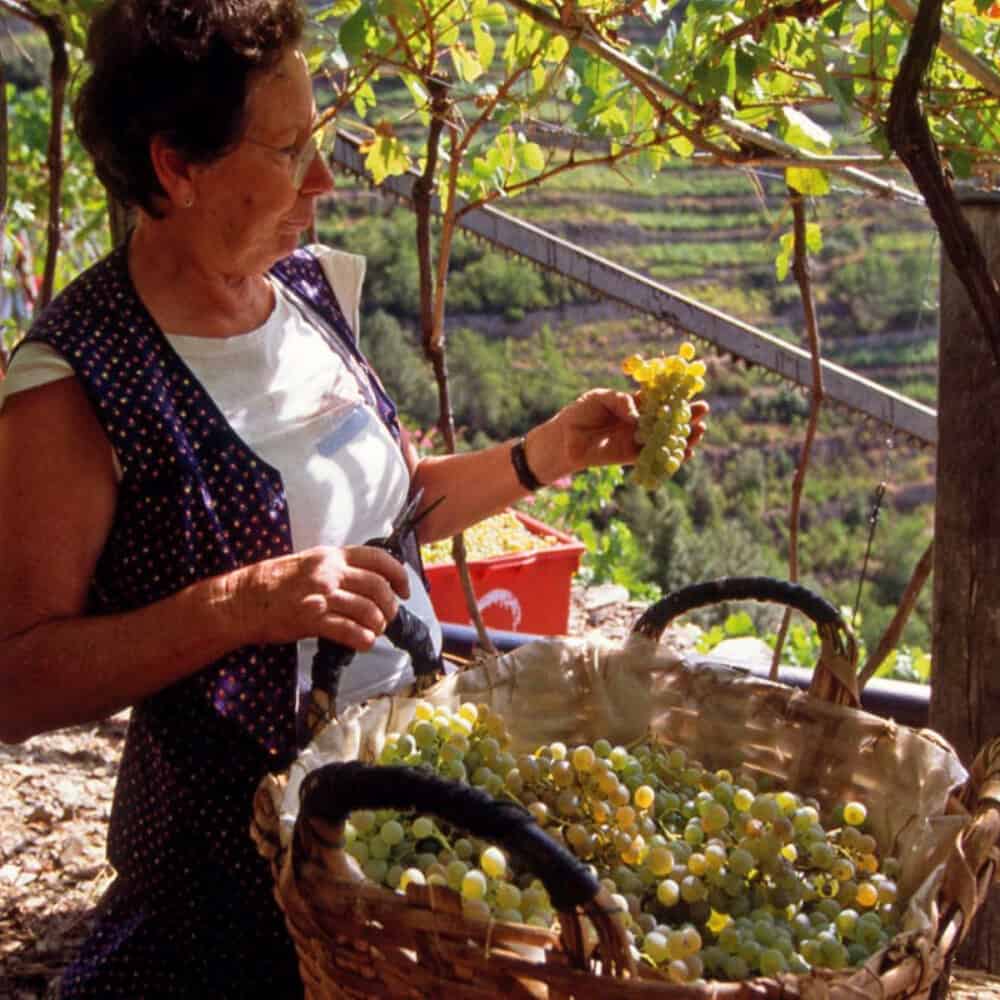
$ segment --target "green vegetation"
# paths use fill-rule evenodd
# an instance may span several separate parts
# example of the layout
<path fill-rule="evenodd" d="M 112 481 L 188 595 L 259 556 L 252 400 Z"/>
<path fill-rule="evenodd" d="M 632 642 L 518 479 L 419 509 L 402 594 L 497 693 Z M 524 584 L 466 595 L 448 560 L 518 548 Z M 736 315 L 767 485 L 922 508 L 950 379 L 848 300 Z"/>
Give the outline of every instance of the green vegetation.
<path fill-rule="evenodd" d="M 709 357 L 707 396 L 714 407 L 708 435 L 695 460 L 654 493 L 638 490 L 615 469 L 578 476 L 566 491 L 545 491 L 536 500 L 531 511 L 580 537 L 588 547 L 582 571 L 586 582 L 617 582 L 643 601 L 687 583 L 723 575 L 763 574 L 787 578 L 788 501 L 809 404 L 805 393 L 770 374 Z M 613 318 L 587 319 L 594 304 L 560 280 L 462 235 L 453 253 L 449 289 L 449 372 L 463 447 L 506 438 L 522 431 L 590 384 L 628 385 L 619 367 L 627 353 L 674 350 L 680 337 L 648 318 L 615 310 Z M 827 233 L 817 282 L 827 323 L 851 300 L 867 327 L 842 320 L 843 331 L 828 340 L 827 356 L 856 367 L 909 372 L 914 365 L 927 373 L 916 385 L 932 404 L 936 351 L 934 338 L 936 281 L 925 282 L 931 241 L 927 231 L 874 240 L 872 220 L 860 219 Z M 933 455 L 833 411 L 822 416 L 818 446 L 806 482 L 800 548 L 803 581 L 838 605 L 853 610 L 868 544 L 874 490 L 883 478 L 892 489 L 930 481 Z M 341 181 L 334 210 L 320 226 L 320 238 L 369 256 L 363 344 L 412 426 L 425 430 L 437 420 L 436 387 L 418 346 L 416 265 L 413 250 L 413 215 L 404 207 L 383 214 L 368 194 Z M 930 539 L 930 508 L 898 509 L 886 499 L 878 519 L 861 595 L 858 629 L 868 648 L 873 648 L 897 605 L 917 558 Z M 798 308 L 798 291 L 789 283 L 777 285 L 769 257 L 777 247 L 759 240 L 728 244 L 722 229 L 703 245 L 758 260 L 751 277 L 735 263 L 731 283 L 699 266 L 697 284 L 742 318 L 749 316 L 766 328 L 776 300 L 786 312 Z M 911 649 L 928 649 L 929 587 L 903 638 Z M 761 604 L 748 612 L 760 635 L 774 631 L 781 609 Z M 591 212 L 557 199 L 551 205 L 552 218 L 573 218 L 585 234 Z M 697 620 L 706 627 L 722 626 L 731 609 L 700 612 Z M 923 307 L 921 334 L 913 335 L 921 293 L 932 300 Z M 909 266 L 887 266 L 897 246 Z M 545 323 L 533 324 L 533 312 L 547 308 Z M 691 171 L 690 176 L 704 184 L 709 172 Z M 800 342 L 797 320 L 787 334 Z M 860 263 L 853 270 L 838 254 Z M 586 203 L 597 200 L 587 184 Z M 916 303 L 907 314 L 898 303 Z"/>

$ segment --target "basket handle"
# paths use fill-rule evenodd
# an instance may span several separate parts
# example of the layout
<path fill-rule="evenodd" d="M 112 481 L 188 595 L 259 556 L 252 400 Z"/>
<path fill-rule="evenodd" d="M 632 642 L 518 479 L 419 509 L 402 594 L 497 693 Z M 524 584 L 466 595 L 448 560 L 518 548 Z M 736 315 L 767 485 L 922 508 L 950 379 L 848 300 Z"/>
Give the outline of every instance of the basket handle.
<path fill-rule="evenodd" d="M 553 904 L 566 919 L 562 920 L 564 939 L 581 963 L 585 961 L 579 915 L 589 916 L 597 932 L 603 960 L 616 969 L 633 967 L 621 926 L 612 918 L 616 908 L 607 891 L 586 866 L 540 828 L 528 811 L 514 802 L 495 800 L 481 789 L 445 779 L 421 769 L 398 765 L 375 766 L 352 761 L 324 765 L 308 773 L 300 788 L 300 808 L 293 835 L 291 861 L 296 874 L 315 850 L 331 847 L 330 831 L 317 830 L 310 820 L 319 820 L 334 828 L 333 847 L 342 847 L 342 826 L 351 812 L 358 809 L 414 810 L 433 815 L 484 840 L 499 844 L 540 877 Z"/>
<path fill-rule="evenodd" d="M 837 704 L 859 707 L 858 652 L 855 637 L 837 609 L 825 599 L 800 584 L 768 577 L 726 577 L 690 585 L 670 593 L 652 605 L 642 614 L 633 627 L 632 634 L 659 640 L 664 630 L 674 619 L 694 609 L 727 601 L 748 600 L 783 604 L 801 612 L 815 624 L 821 640 L 821 650 L 809 690 L 812 695 Z"/>

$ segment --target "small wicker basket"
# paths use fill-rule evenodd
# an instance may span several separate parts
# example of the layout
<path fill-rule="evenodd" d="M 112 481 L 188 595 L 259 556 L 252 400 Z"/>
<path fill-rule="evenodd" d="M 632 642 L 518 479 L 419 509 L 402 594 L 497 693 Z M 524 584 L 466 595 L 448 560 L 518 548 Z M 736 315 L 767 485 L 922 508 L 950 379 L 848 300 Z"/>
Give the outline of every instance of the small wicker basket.
<path fill-rule="evenodd" d="M 289 771 L 263 780 L 255 798 L 252 835 L 274 871 L 276 896 L 294 940 L 308 1000 L 335 998 L 547 998 L 701 1000 L 902 998 L 930 996 L 995 879 L 1000 831 L 1000 739 L 983 748 L 967 776 L 951 748 L 933 733 L 899 726 L 859 711 L 854 640 L 833 606 L 801 587 L 768 579 L 739 578 L 700 584 L 664 598 L 641 616 L 623 653 L 660 660 L 649 670 L 639 670 L 616 695 L 632 714 L 625 728 L 699 751 L 736 742 L 742 763 L 828 802 L 856 790 L 869 802 L 909 802 L 910 813 L 882 816 L 883 836 L 905 849 L 903 878 L 914 914 L 901 933 L 861 968 L 688 985 L 670 983 L 654 969 L 634 964 L 601 887 L 566 850 L 538 829 L 518 807 L 495 802 L 479 791 L 402 768 L 370 767 L 387 733 L 400 731 L 412 717 L 413 699 L 378 699 L 330 724 Z M 405 896 L 368 882 L 343 852 L 343 822 L 354 808 L 412 808 L 431 813 L 512 851 L 543 880 L 560 915 L 558 930 L 465 917 L 459 895 L 442 887 L 408 885 Z M 593 668 L 595 653 L 583 643 L 535 643 L 439 684 L 420 695 L 436 702 L 487 701 L 510 722 L 522 721 L 522 741 L 536 744 L 556 738 L 592 740 L 604 734 L 620 664 L 611 653 L 606 668 Z M 672 619 L 695 607 L 736 598 L 774 601 L 799 609 L 817 624 L 823 647 L 808 695 L 731 670 L 689 668 L 657 643 Z M 548 707 L 566 699 L 567 679 L 584 706 L 553 722 Z M 597 949 L 585 946 L 584 915 L 598 932 Z"/>

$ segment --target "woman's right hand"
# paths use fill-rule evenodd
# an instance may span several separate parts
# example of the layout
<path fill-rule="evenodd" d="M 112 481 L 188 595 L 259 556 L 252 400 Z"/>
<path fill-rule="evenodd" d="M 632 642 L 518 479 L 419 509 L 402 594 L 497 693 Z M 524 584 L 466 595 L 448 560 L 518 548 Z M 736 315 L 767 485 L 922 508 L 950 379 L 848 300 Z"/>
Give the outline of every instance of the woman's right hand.
<path fill-rule="evenodd" d="M 340 548 L 321 546 L 259 563 L 236 572 L 236 607 L 247 642 L 266 644 L 290 642 L 309 637 L 323 637 L 359 651 L 367 651 L 396 615 L 399 599 L 409 597 L 409 581 L 405 567 L 390 554 L 376 547 L 360 545 Z"/>

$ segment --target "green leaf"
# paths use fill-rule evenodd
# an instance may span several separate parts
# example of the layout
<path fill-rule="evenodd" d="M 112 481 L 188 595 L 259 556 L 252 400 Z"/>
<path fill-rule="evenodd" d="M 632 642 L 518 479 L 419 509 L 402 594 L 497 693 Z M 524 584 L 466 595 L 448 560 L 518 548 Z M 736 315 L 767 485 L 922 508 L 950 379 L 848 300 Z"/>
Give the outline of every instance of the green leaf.
<path fill-rule="evenodd" d="M 341 26 L 339 33 L 339 42 L 348 58 L 357 59 L 364 54 L 367 48 L 367 35 L 369 27 L 373 24 L 372 11 L 365 5 L 361 5 Z"/>
<path fill-rule="evenodd" d="M 684 158 L 690 157 L 694 151 L 694 145 L 685 135 L 678 135 L 668 139 L 668 144 L 671 150 L 678 156 Z"/>
<path fill-rule="evenodd" d="M 551 39 L 545 51 L 544 59 L 549 62 L 560 62 L 566 57 L 569 52 L 570 48 L 568 40 L 560 34 Z"/>
<path fill-rule="evenodd" d="M 522 142 L 518 148 L 518 154 L 521 162 L 525 168 L 534 172 L 540 172 L 544 169 L 546 161 L 545 155 L 542 149 L 537 143 L 529 142 Z"/>
<path fill-rule="evenodd" d="M 369 109 L 375 106 L 377 102 L 374 91 L 369 84 L 366 83 L 360 87 L 354 96 L 353 104 L 355 112 L 362 121 L 366 116 Z"/>
<path fill-rule="evenodd" d="M 374 139 L 361 144 L 361 150 L 365 155 L 365 164 L 376 184 L 381 184 L 387 177 L 400 175 L 406 172 L 410 165 L 410 158 L 406 147 L 396 136 L 380 134 Z"/>
<path fill-rule="evenodd" d="M 753 621 L 750 615 L 745 611 L 739 611 L 728 616 L 724 624 L 725 633 L 728 637 L 739 638 L 755 634 Z"/>
<path fill-rule="evenodd" d="M 507 10 L 502 3 L 491 0 L 474 0 L 470 10 L 473 23 L 478 23 L 488 27 L 496 28 L 506 26 L 509 20 Z"/>
<path fill-rule="evenodd" d="M 807 223 L 805 228 L 806 232 L 806 248 L 811 253 L 819 253 L 822 249 L 822 231 L 819 223 Z"/>
<path fill-rule="evenodd" d="M 483 74 L 484 70 L 477 55 L 461 43 L 455 43 L 449 50 L 456 73 L 459 79 L 465 82 L 473 82 Z"/>
<path fill-rule="evenodd" d="M 833 143 L 830 133 L 803 113 L 792 107 L 786 106 L 781 109 L 781 115 L 784 120 L 783 137 L 786 142 L 815 153 L 830 153 Z"/>
<path fill-rule="evenodd" d="M 825 172 L 816 168 L 796 167 L 788 167 L 785 172 L 785 178 L 788 186 L 802 194 L 809 196 L 821 196 L 829 193 L 830 187 L 828 178 Z"/>
<path fill-rule="evenodd" d="M 495 54 L 496 44 L 491 34 L 488 26 L 479 21 L 473 21 L 472 28 L 476 53 L 483 70 L 488 70 L 493 60 Z"/>
<path fill-rule="evenodd" d="M 962 150 L 948 150 L 947 155 L 947 159 L 956 177 L 960 179 L 965 179 L 971 176 L 974 162 L 974 158 L 969 152 Z"/>
<path fill-rule="evenodd" d="M 781 282 L 785 280 L 789 272 L 791 264 L 794 247 L 794 234 L 790 233 L 786 233 L 781 236 L 779 240 L 780 249 L 775 259 L 775 267 L 777 280 Z"/>

